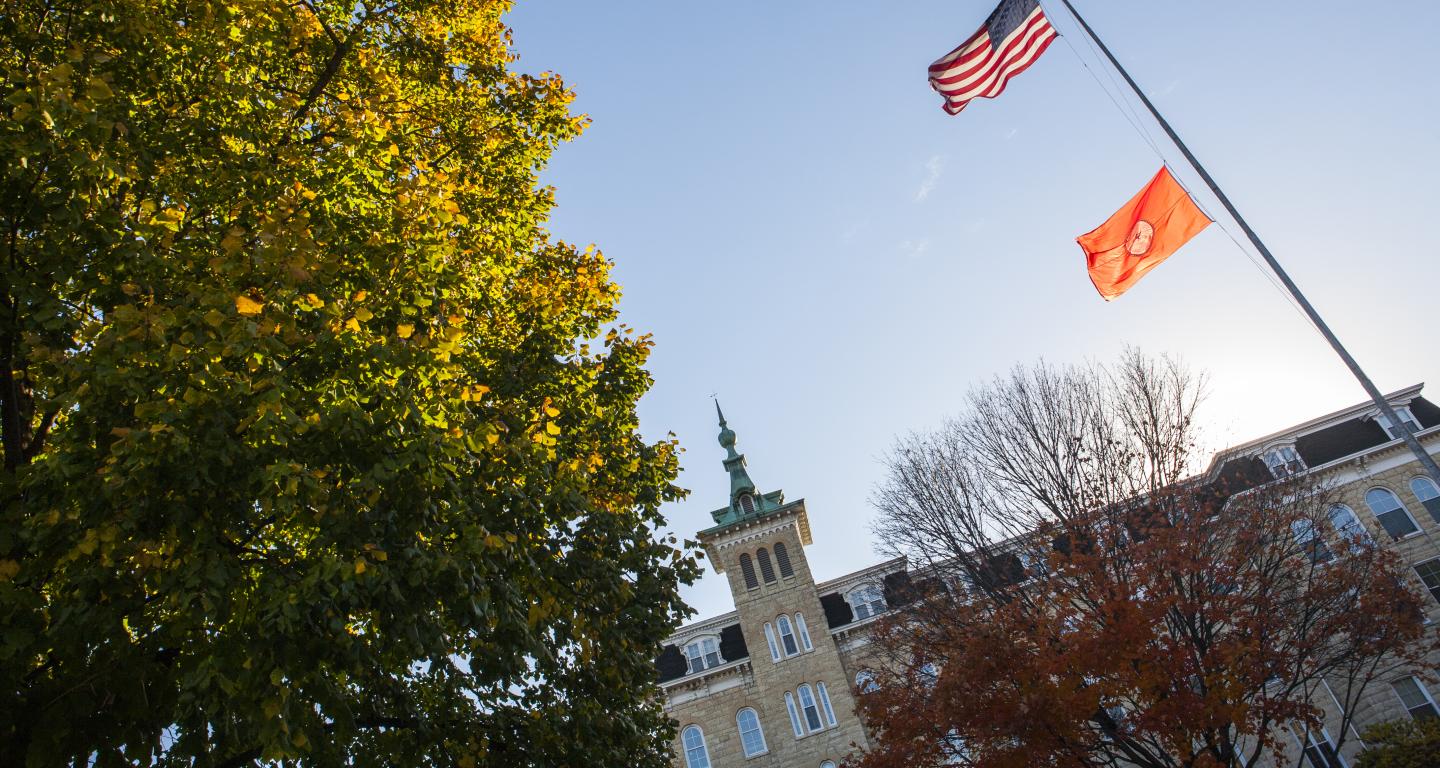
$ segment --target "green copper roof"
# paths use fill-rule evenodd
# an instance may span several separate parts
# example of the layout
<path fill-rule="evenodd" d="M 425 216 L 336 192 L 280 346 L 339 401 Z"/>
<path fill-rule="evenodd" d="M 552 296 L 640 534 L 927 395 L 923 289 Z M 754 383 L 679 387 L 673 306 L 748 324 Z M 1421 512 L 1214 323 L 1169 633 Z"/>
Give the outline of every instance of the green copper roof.
<path fill-rule="evenodd" d="M 716 407 L 720 430 L 718 437 L 719 444 L 726 449 L 727 454 L 722 464 L 730 475 L 731 484 L 729 505 L 710 512 L 718 528 L 747 519 L 759 517 L 778 508 L 783 501 L 783 495 L 779 492 L 763 494 L 758 491 L 748 472 L 744 455 L 736 452 L 736 433 L 730 429 L 717 400 Z"/>

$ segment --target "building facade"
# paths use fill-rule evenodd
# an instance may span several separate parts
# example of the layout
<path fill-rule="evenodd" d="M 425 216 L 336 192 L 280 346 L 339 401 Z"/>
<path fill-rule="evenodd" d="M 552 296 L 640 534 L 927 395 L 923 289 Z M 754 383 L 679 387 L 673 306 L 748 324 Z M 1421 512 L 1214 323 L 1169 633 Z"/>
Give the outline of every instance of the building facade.
<path fill-rule="evenodd" d="M 676 768 L 836 768 L 853 750 L 866 746 L 868 734 L 854 706 L 867 685 L 866 648 L 870 626 L 889 611 L 902 610 L 913 575 L 902 558 L 818 582 L 804 553 L 813 538 L 804 499 L 787 502 L 782 492 L 758 490 L 722 413 L 719 440 L 726 453 L 723 464 L 731 479 L 729 503 L 711 512 L 715 524 L 697 534 L 712 566 L 728 579 L 736 610 L 688 624 L 669 637 L 656 664 L 667 711 L 679 726 L 674 752 Z M 1313 473 L 1334 486 L 1339 497 L 1330 515 L 1337 530 L 1359 531 L 1393 548 L 1411 567 L 1416 586 L 1436 598 L 1429 605 L 1429 622 L 1440 625 L 1440 491 L 1372 403 L 1341 410 L 1217 454 L 1206 475 L 1233 488 L 1251 487 L 1299 473 Z M 1414 674 L 1372 685 L 1353 713 L 1353 730 L 1338 752 L 1333 746 L 1340 719 L 1337 701 L 1316 701 L 1329 715 L 1320 733 L 1281 735 L 1288 762 L 1321 768 L 1348 768 L 1363 745 L 1358 733 L 1371 723 L 1400 718 L 1440 716 L 1440 687 Z M 1432 454 L 1440 454 L 1440 409 L 1420 396 L 1420 384 L 1387 397 Z"/>

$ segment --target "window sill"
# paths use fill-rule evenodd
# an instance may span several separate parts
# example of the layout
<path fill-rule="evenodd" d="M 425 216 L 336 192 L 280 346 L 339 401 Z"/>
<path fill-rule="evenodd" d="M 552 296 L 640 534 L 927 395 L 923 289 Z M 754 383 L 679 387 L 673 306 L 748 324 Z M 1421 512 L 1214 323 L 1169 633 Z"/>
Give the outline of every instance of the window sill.
<path fill-rule="evenodd" d="M 770 754 L 768 747 L 763 751 L 748 755 L 745 755 L 745 759 L 748 760 L 765 756 Z"/>

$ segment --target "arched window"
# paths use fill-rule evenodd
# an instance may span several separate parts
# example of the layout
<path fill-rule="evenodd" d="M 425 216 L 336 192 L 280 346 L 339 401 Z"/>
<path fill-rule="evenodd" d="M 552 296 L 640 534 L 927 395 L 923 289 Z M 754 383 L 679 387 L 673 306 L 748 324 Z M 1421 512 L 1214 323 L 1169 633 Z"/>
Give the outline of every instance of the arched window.
<path fill-rule="evenodd" d="M 798 714 L 793 694 L 787 691 L 784 694 L 785 705 L 790 718 L 794 735 L 798 738 L 804 736 L 805 732 Z"/>
<path fill-rule="evenodd" d="M 767 751 L 765 740 L 758 716 L 752 708 L 744 708 L 737 713 L 736 720 L 742 743 L 742 748 L 746 758 L 762 754 Z"/>
<path fill-rule="evenodd" d="M 776 579 L 769 553 L 766 548 L 760 547 L 756 553 L 762 578 L 767 583 L 774 583 Z"/>
<path fill-rule="evenodd" d="M 862 694 L 870 693 L 879 690 L 879 685 L 875 678 L 874 673 L 869 670 L 862 670 L 856 673 L 855 680 L 855 684 L 858 691 Z"/>
<path fill-rule="evenodd" d="M 1436 522 L 1440 522 L 1440 491 L 1437 491 L 1435 483 L 1428 477 L 1418 476 L 1411 479 L 1410 487 L 1413 493 Z M 777 546 L 777 556 L 779 551 Z"/>
<path fill-rule="evenodd" d="M 819 709 L 810 686 L 802 683 L 797 690 L 799 697 L 805 721 L 810 731 L 818 731 L 823 727 L 821 722 Z"/>
<path fill-rule="evenodd" d="M 1330 507 L 1329 512 L 1330 522 L 1338 537 L 1353 546 L 1366 545 L 1372 543 L 1368 533 L 1351 508 L 1343 504 L 1335 504 Z"/>
<path fill-rule="evenodd" d="M 836 720 L 830 698 L 828 694 L 828 690 L 824 682 L 816 682 L 816 688 L 817 694 L 828 726 L 836 726 Z"/>
<path fill-rule="evenodd" d="M 811 651 L 813 647 L 806 623 L 802 613 L 797 612 L 795 615 L 795 624 L 801 645 L 805 651 Z"/>
<path fill-rule="evenodd" d="M 788 555 L 788 551 L 783 542 L 777 542 L 774 546 L 774 552 L 780 575 L 783 577 L 789 577 L 793 576 L 793 569 Z"/>
<path fill-rule="evenodd" d="M 784 615 L 780 615 L 776 621 L 776 625 L 779 635 L 780 641 L 786 657 L 799 654 L 799 649 L 796 643 L 791 623 L 788 617 Z"/>
<path fill-rule="evenodd" d="M 682 742 L 684 749 L 687 768 L 710 768 L 710 764 L 702 730 L 699 726 L 691 725 L 682 731 Z"/>
<path fill-rule="evenodd" d="M 826 760 L 820 764 L 820 768 L 836 768 L 836 764 L 832 761 Z"/>
<path fill-rule="evenodd" d="M 855 589 L 846 595 L 846 600 L 850 604 L 856 620 L 864 619 L 884 611 L 886 607 L 883 592 L 879 586 L 872 584 L 866 584 Z"/>
<path fill-rule="evenodd" d="M 765 636 L 773 662 L 781 659 L 774 632 L 771 624 L 767 622 L 763 626 Z"/>
<path fill-rule="evenodd" d="M 747 589 L 756 589 L 759 585 L 751 558 L 748 553 L 742 553 L 739 557 L 740 566 L 745 585 Z"/>
<path fill-rule="evenodd" d="M 737 500 L 740 510 L 746 514 L 753 514 L 755 511 L 755 505 L 753 495 L 746 493 L 739 496 Z"/>
<path fill-rule="evenodd" d="M 1418 531 L 1418 527 L 1396 495 L 1389 489 L 1378 487 L 1368 491 L 1365 496 L 1366 504 L 1384 528 L 1393 538 L 1398 539 Z"/>

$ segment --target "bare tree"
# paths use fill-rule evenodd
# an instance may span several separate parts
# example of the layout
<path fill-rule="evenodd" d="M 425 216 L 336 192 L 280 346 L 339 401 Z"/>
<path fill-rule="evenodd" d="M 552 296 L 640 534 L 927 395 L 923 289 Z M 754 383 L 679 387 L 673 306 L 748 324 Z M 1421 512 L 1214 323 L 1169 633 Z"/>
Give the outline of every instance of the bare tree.
<path fill-rule="evenodd" d="M 903 438 L 888 457 L 888 476 L 874 496 L 881 515 L 876 531 L 888 553 L 907 556 L 918 574 L 913 603 L 877 632 L 880 689 L 860 699 L 878 738 L 860 762 L 870 768 L 937 765 L 1252 766 L 1275 750 L 1280 733 L 1320 728 L 1323 700 L 1342 704 L 1335 748 L 1350 734 L 1349 720 L 1364 689 L 1402 665 L 1419 665 L 1435 643 L 1422 632 L 1419 596 L 1406 586 L 1398 559 L 1354 527 L 1336 531 L 1330 520 L 1332 489 L 1308 477 L 1238 489 L 1196 473 L 1201 456 L 1196 412 L 1203 398 L 1203 380 L 1172 358 L 1151 358 L 1131 349 L 1114 366 L 1022 367 L 969 394 L 964 414 L 936 430 Z"/>

